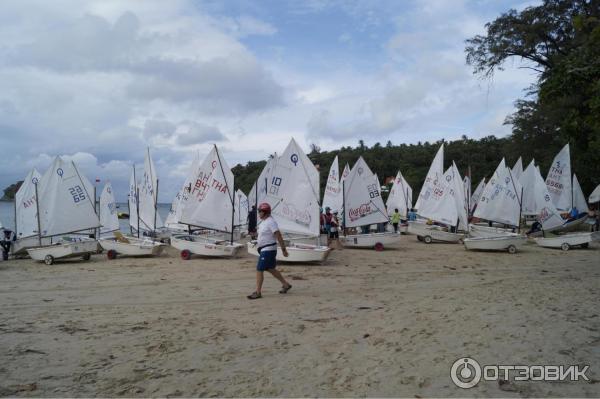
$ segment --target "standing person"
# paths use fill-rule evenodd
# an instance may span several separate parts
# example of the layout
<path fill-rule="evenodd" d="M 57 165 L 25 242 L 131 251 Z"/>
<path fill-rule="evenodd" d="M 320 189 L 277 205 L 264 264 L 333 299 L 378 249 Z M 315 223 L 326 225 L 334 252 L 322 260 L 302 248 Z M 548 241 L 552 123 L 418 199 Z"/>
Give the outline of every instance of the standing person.
<path fill-rule="evenodd" d="M 248 232 L 252 239 L 256 239 L 257 216 L 257 213 L 256 206 L 252 204 L 252 207 L 249 213 L 247 218 L 248 224 Z"/>
<path fill-rule="evenodd" d="M 398 233 L 398 227 L 400 220 L 400 216 L 398 208 L 395 208 L 395 210 L 391 217 L 391 222 L 394 228 L 394 232 L 397 233 Z"/>
<path fill-rule="evenodd" d="M 12 244 L 16 239 L 14 232 L 8 229 L 4 229 L 2 232 L 2 237 L 0 237 L 0 246 L 2 249 L 2 257 L 4 261 L 8 260 L 8 258 Z"/>
<path fill-rule="evenodd" d="M 328 245 L 333 241 L 337 241 L 339 238 L 339 225 L 338 212 L 334 210 L 331 220 L 331 224 L 329 236 Z"/>
<path fill-rule="evenodd" d="M 257 244 L 259 256 L 257 265 L 256 284 L 256 291 L 247 297 L 249 299 L 258 299 L 262 297 L 261 291 L 264 279 L 264 271 L 267 271 L 282 283 L 282 288 L 279 292 L 281 295 L 287 293 L 292 287 L 276 269 L 277 242 L 279 244 L 285 257 L 289 257 L 283 238 L 276 222 L 271 215 L 271 206 L 267 203 L 261 203 L 258 208 L 258 213 L 259 217 L 262 221 L 258 227 L 258 240 Z"/>
<path fill-rule="evenodd" d="M 329 240 L 330 237 L 331 223 L 331 222 L 333 215 L 331 212 L 331 208 L 326 206 L 325 210 L 324 219 L 324 223 L 325 231 Z"/>

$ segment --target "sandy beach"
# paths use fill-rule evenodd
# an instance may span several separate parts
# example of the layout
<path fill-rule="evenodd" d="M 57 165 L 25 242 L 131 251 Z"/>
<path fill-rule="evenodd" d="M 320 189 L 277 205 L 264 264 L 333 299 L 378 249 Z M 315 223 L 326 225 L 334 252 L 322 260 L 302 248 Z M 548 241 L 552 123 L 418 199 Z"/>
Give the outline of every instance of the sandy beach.
<path fill-rule="evenodd" d="M 207 259 L 180 260 L 174 249 L 155 259 L 122 258 L 107 262 L 104 255 L 95 255 L 90 262 L 70 261 L 48 266 L 28 260 L 0 262 L 0 396 L 168 396 L 504 396 L 600 396 L 600 245 L 594 242 L 589 249 L 564 252 L 527 245 L 518 254 L 467 252 L 462 245 L 418 243 L 414 236 L 403 236 L 398 250 L 334 250 L 326 265 L 279 266 L 294 288 L 286 295 L 280 295 L 277 280 L 267 276 L 262 300 L 250 301 L 244 297 L 254 290 L 255 258 L 245 253 L 235 260 Z M 455 386 L 450 379 L 450 367 L 457 358 L 469 356 L 484 364 L 590 365 L 588 382 L 512 382 L 504 385 L 485 381 L 466 391 Z"/>

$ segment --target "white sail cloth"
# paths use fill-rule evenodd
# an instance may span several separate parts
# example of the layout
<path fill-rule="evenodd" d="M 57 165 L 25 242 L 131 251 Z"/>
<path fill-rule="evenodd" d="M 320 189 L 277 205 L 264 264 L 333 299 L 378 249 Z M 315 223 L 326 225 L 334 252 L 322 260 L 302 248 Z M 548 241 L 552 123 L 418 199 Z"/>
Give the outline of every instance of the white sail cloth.
<path fill-rule="evenodd" d="M 273 167 L 278 158 L 276 152 L 273 156 L 268 159 L 266 164 L 262 171 L 257 180 L 253 185 L 248 195 L 249 207 L 256 206 L 265 201 L 265 198 L 267 194 L 267 183 Z"/>
<path fill-rule="evenodd" d="M 139 188 L 139 207 L 140 229 L 153 231 L 164 226 L 160 216 L 157 211 L 158 181 L 156 170 L 148 148 L 147 150 L 144 163 L 144 172 L 138 186 Z"/>
<path fill-rule="evenodd" d="M 234 221 L 234 225 L 239 226 L 246 224 L 248 216 L 249 210 L 249 204 L 248 197 L 239 189 L 235 192 Z"/>
<path fill-rule="evenodd" d="M 362 157 L 359 158 L 344 181 L 344 218 L 346 227 L 354 227 L 384 222 L 388 222 L 388 216 L 382 199 L 380 193 L 380 186 L 374 175 Z"/>
<path fill-rule="evenodd" d="M 343 208 L 342 180 L 339 172 L 338 157 L 336 155 L 329 171 L 328 178 L 323 197 L 322 206 L 323 209 L 329 208 L 334 211 L 339 211 Z"/>
<path fill-rule="evenodd" d="M 18 238 L 23 238 L 35 235 L 38 229 L 37 220 L 36 197 L 35 184 L 40 182 L 41 177 L 40 173 L 35 169 L 32 169 L 27 175 L 15 196 L 16 208 L 16 233 Z"/>
<path fill-rule="evenodd" d="M 131 227 L 137 230 L 139 221 L 138 218 L 138 188 L 137 184 L 136 177 L 135 165 L 133 165 L 129 183 L 128 203 L 129 213 L 129 223 Z"/>
<path fill-rule="evenodd" d="M 267 179 L 267 185 L 265 201 L 271 205 L 272 212 L 282 232 L 313 236 L 319 236 L 319 173 L 315 167 L 293 138 L 281 156 L 271 162 L 269 175 Z"/>
<path fill-rule="evenodd" d="M 183 224 L 207 228 L 224 232 L 231 232 L 233 228 L 233 217 L 234 195 L 233 191 L 234 183 L 234 176 L 221 153 L 215 145 L 211 151 L 192 174 L 190 180 L 192 184 L 190 194 L 186 200 L 181 203 L 183 207 L 179 222 Z"/>
<path fill-rule="evenodd" d="M 600 202 L 600 185 L 598 185 L 589 196 L 589 202 L 591 203 L 595 203 Z"/>
<path fill-rule="evenodd" d="M 416 203 L 415 207 L 418 211 L 420 209 L 422 201 L 427 200 L 433 193 L 435 182 L 442 177 L 444 173 L 443 169 L 444 159 L 444 145 L 442 144 L 439 149 L 434 158 L 430 167 Z"/>
<path fill-rule="evenodd" d="M 573 206 L 577 208 L 580 213 L 585 213 L 589 212 L 588 206 L 584 195 L 580 185 L 577 178 L 575 174 L 573 174 Z"/>
<path fill-rule="evenodd" d="M 458 225 L 462 225 L 464 229 L 468 227 L 467 211 L 464 199 L 465 198 L 463 182 L 455 164 L 453 164 L 440 179 L 435 179 L 432 183 L 427 195 L 422 198 L 421 207 L 417 212 L 420 216 L 442 223 L 453 226 Z"/>
<path fill-rule="evenodd" d="M 555 157 L 551 165 L 546 179 L 546 183 L 549 193 L 554 204 L 558 210 L 569 210 L 572 206 L 572 198 L 571 169 L 569 145 L 568 143 Z"/>
<path fill-rule="evenodd" d="M 105 233 L 114 231 L 119 230 L 119 223 L 116 208 L 116 203 L 111 183 L 107 182 L 104 187 L 100 197 L 100 220 L 101 228 L 100 232 Z"/>
<path fill-rule="evenodd" d="M 503 158 L 496 170 L 485 187 L 473 216 L 480 218 L 515 226 L 519 225 L 520 208 L 521 184 L 512 178 L 509 170 L 506 166 Z"/>
<path fill-rule="evenodd" d="M 193 176 L 194 171 L 196 171 L 200 162 L 200 156 L 197 151 L 181 188 L 177 193 L 171 205 L 169 212 L 165 221 L 165 227 L 172 229 L 176 229 L 183 230 L 187 229 L 187 226 L 178 222 L 181 216 L 182 208 L 183 210 L 182 202 L 185 202 L 191 190 L 192 183 L 190 180 Z"/>
<path fill-rule="evenodd" d="M 523 173 L 523 166 L 522 159 L 520 156 L 511 170 L 512 177 L 517 181 L 519 181 Z"/>
<path fill-rule="evenodd" d="M 486 182 L 485 183 L 485 178 L 482 178 L 472 195 L 470 201 L 470 213 L 473 213 L 474 210 L 477 205 L 482 193 L 485 188 Z"/>
<path fill-rule="evenodd" d="M 65 162 L 60 157 L 56 157 L 50 168 L 45 173 L 38 184 L 38 198 L 41 236 L 51 236 L 90 229 L 99 228 L 99 220 L 95 212 L 92 195 L 86 186 L 90 183 L 80 173 L 73 162 Z"/>
<path fill-rule="evenodd" d="M 393 213 L 397 208 L 402 218 L 406 219 L 409 211 L 412 207 L 412 189 L 406 181 L 400 171 L 398 171 L 389 194 L 386 205 L 388 215 Z"/>
<path fill-rule="evenodd" d="M 542 177 L 538 168 L 535 168 L 535 177 L 533 185 L 535 194 L 535 213 L 536 211 L 538 221 L 542 224 L 542 228 L 546 230 L 560 226 L 565 223 L 553 203 L 547 187 L 546 183 Z"/>

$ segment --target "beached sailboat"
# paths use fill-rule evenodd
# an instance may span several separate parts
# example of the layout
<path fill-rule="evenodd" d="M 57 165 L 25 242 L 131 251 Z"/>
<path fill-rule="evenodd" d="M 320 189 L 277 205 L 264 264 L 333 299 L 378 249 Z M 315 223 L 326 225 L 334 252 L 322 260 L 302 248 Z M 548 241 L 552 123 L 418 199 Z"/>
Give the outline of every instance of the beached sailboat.
<path fill-rule="evenodd" d="M 409 223 L 409 232 L 417 235 L 418 240 L 427 243 L 435 241 L 451 243 L 459 242 L 465 235 L 459 230 L 466 230 L 468 225 L 467 208 L 465 201 L 465 196 L 463 182 L 457 167 L 454 163 L 443 175 L 432 180 L 424 195 L 420 196 L 421 200 L 418 215 L 429 220 L 431 223 L 413 222 Z M 434 223 L 442 224 L 441 226 Z"/>
<path fill-rule="evenodd" d="M 186 201 L 191 191 L 192 182 L 189 180 L 193 178 L 194 171 L 195 173 L 201 160 L 199 152 L 196 152 L 189 170 L 183 184 L 173 200 L 169 212 L 165 221 L 165 227 L 173 234 L 177 234 L 192 233 L 189 230 L 189 226 L 182 224 L 178 222 L 183 208 L 181 204 Z"/>
<path fill-rule="evenodd" d="M 57 259 L 72 257 L 81 257 L 85 260 L 89 259 L 92 253 L 97 252 L 98 244 L 96 240 L 84 237 L 65 236 L 69 234 L 99 228 L 99 220 L 94 208 L 93 200 L 88 189 L 91 185 L 80 173 L 73 162 L 65 162 L 60 157 L 56 157 L 53 163 L 40 180 L 33 185 L 36 192 L 35 201 L 38 216 L 37 221 L 38 226 L 37 230 L 39 246 L 26 249 L 29 255 L 33 260 L 43 261 L 50 266 Z M 43 245 L 42 238 L 51 238 L 52 245 Z M 52 238 L 62 236 L 56 242 Z"/>
<path fill-rule="evenodd" d="M 518 227 L 521 215 L 522 185 L 512 177 L 512 173 L 506 166 L 503 158 L 496 170 L 490 179 L 482 194 L 474 214 L 475 217 L 491 221 Z M 510 253 L 515 253 L 526 241 L 526 237 L 521 235 L 506 231 L 489 232 L 484 230 L 479 232 L 478 236 L 471 235 L 463 240 L 466 250 L 506 250 Z M 470 226 L 472 231 L 479 226 Z"/>
<path fill-rule="evenodd" d="M 408 220 L 408 213 L 412 207 L 412 189 L 399 170 L 398 172 L 389 193 L 386 205 L 388 216 L 394 213 L 395 209 L 398 209 L 401 219 Z M 408 224 L 404 223 L 401 227 L 401 232 L 407 232 Z"/>
<path fill-rule="evenodd" d="M 379 250 L 399 244 L 400 240 L 400 234 L 391 232 L 356 234 L 348 234 L 348 229 L 380 223 L 387 223 L 389 218 L 380 194 L 380 185 L 376 177 L 370 169 L 363 158 L 360 156 L 343 183 L 343 206 L 344 210 L 343 217 L 344 235 L 340 237 L 340 241 L 343 246 L 350 248 L 372 248 Z"/>
<path fill-rule="evenodd" d="M 266 181 L 265 194 L 260 201 L 269 203 L 274 217 L 285 240 L 289 257 L 284 257 L 280 249 L 277 253 L 277 261 L 304 263 L 325 261 L 330 253 L 330 248 L 326 246 L 303 243 L 308 241 L 317 242 L 319 235 L 320 212 L 319 207 L 319 173 L 313 164 L 293 138 L 281 156 L 273 159 Z M 256 240 L 247 243 L 248 253 L 258 256 Z"/>
<path fill-rule="evenodd" d="M 235 194 L 234 215 L 234 223 L 237 228 L 247 225 L 247 222 L 249 210 L 249 202 L 248 198 L 242 190 L 237 189 Z"/>
<path fill-rule="evenodd" d="M 29 172 L 15 196 L 15 232 L 16 240 L 11 247 L 11 254 L 18 257 L 27 255 L 27 248 L 39 246 L 37 215 L 35 185 L 39 182 L 42 176 L 35 168 Z M 50 244 L 50 238 L 43 238 L 41 244 L 46 245 Z"/>
<path fill-rule="evenodd" d="M 323 196 L 322 204 L 322 208 L 325 209 L 328 207 L 333 211 L 341 211 L 343 204 L 343 200 L 341 175 L 339 173 L 338 156 L 336 156 L 333 161 L 329 171 L 327 182 Z"/>
<path fill-rule="evenodd" d="M 111 183 L 107 182 L 100 197 L 100 222 L 102 226 L 100 231 L 101 235 L 99 242 L 103 249 L 107 250 L 107 257 L 109 260 L 114 259 L 119 255 L 134 256 L 156 256 L 160 255 L 165 247 L 162 243 L 154 241 L 148 237 L 141 238 L 130 236 L 123 236 L 119 231 L 119 224 L 116 209 L 116 203 L 113 192 Z M 112 234 L 110 237 L 105 234 Z"/>
<path fill-rule="evenodd" d="M 204 256 L 221 257 L 236 256 L 243 247 L 240 243 L 234 242 L 234 209 L 235 195 L 233 190 L 234 184 L 234 176 L 218 148 L 215 144 L 211 151 L 192 173 L 189 179 L 191 186 L 189 194 L 185 200 L 180 203 L 181 213 L 178 222 L 189 226 L 190 229 L 197 228 L 219 232 L 228 235 L 229 239 L 203 234 L 176 234 L 171 237 L 171 245 L 180 251 L 181 258 L 188 261 L 193 253 Z"/>

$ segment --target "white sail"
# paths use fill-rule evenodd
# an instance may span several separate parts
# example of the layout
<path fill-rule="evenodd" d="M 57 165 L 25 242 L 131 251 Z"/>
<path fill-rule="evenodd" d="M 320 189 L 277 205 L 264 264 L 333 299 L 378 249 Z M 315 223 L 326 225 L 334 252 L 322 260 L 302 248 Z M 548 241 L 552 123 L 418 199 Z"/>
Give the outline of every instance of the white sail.
<path fill-rule="evenodd" d="M 421 190 L 415 206 L 416 209 L 419 210 L 421 206 L 422 201 L 427 200 L 433 193 L 435 182 L 443 176 L 444 152 L 444 144 L 442 144 L 433 160 Z"/>
<path fill-rule="evenodd" d="M 522 209 L 522 215 L 538 215 L 538 194 L 536 191 L 536 187 L 537 175 L 539 175 L 539 171 L 532 160 L 521 176 L 519 180 L 520 183 L 523 188 Z"/>
<path fill-rule="evenodd" d="M 52 165 L 42 177 L 38 186 L 38 199 L 40 215 L 41 236 L 51 236 L 90 229 L 99 227 L 99 220 L 95 212 L 92 197 L 93 193 L 89 193 L 80 173 L 73 162 L 65 162 L 60 157 L 56 157 Z"/>
<path fill-rule="evenodd" d="M 386 206 L 388 214 L 394 213 L 395 209 L 398 209 L 399 213 L 403 219 L 407 219 L 408 212 L 412 206 L 412 189 L 406 181 L 399 170 L 395 178 L 387 200 Z"/>
<path fill-rule="evenodd" d="M 458 216 L 458 209 L 453 192 L 455 185 L 453 181 L 454 177 L 454 172 L 451 166 L 441 177 L 432 181 L 429 190 L 429 195 L 422 197 L 421 206 L 418 210 L 418 214 L 423 217 L 438 222 L 454 226 L 457 224 Z"/>
<path fill-rule="evenodd" d="M 473 213 L 474 210 L 477 205 L 481 195 L 482 194 L 486 184 L 485 179 L 486 178 L 482 178 L 472 195 L 470 201 L 470 213 Z"/>
<path fill-rule="evenodd" d="M 192 162 L 191 167 L 188 172 L 184 183 L 181 188 L 177 193 L 172 203 L 164 226 L 171 229 L 176 229 L 183 230 L 187 229 L 187 226 L 178 222 L 181 216 L 181 212 L 183 208 L 183 203 L 186 202 L 191 190 L 192 181 L 191 180 L 200 163 L 200 155 L 197 151 Z"/>
<path fill-rule="evenodd" d="M 536 199 L 536 212 L 538 221 L 542 224 L 542 228 L 546 230 L 554 228 L 563 225 L 564 221 L 554 205 L 546 183 L 543 179 L 537 167 L 536 169 L 534 187 Z"/>
<path fill-rule="evenodd" d="M 197 226 L 225 232 L 232 232 L 234 195 L 232 191 L 234 183 L 234 176 L 222 155 L 215 145 L 209 154 L 193 173 L 191 178 L 192 184 L 190 195 L 184 203 L 179 222 L 188 225 Z"/>
<path fill-rule="evenodd" d="M 563 148 L 555 157 L 551 165 L 546 179 L 546 183 L 550 195 L 554 204 L 558 210 L 567 210 L 571 209 L 572 203 L 571 167 L 570 158 L 569 143 L 563 147 Z"/>
<path fill-rule="evenodd" d="M 157 211 L 158 179 L 155 167 L 148 148 L 146 154 L 144 164 L 144 171 L 139 184 L 139 207 L 140 229 L 152 231 L 164 226 L 160 216 Z"/>
<path fill-rule="evenodd" d="M 466 200 L 465 186 L 458 169 L 454 161 L 451 167 L 452 171 L 452 179 L 451 184 L 453 185 L 451 193 L 454 199 L 456 209 L 457 209 L 458 222 L 458 226 L 463 228 L 466 230 L 468 227 L 468 206 Z"/>
<path fill-rule="evenodd" d="M 384 222 L 388 222 L 388 216 L 382 199 L 380 193 L 380 186 L 374 175 L 362 157 L 359 157 L 346 179 L 344 185 L 344 197 L 345 207 L 344 211 L 345 227 L 354 227 Z"/>
<path fill-rule="evenodd" d="M 589 196 L 589 200 L 590 204 L 598 202 L 600 202 L 600 185 L 598 185 Z"/>
<path fill-rule="evenodd" d="M 249 202 L 247 196 L 239 188 L 235 194 L 235 204 L 234 211 L 235 209 L 234 224 L 237 226 L 246 225 L 249 211 Z"/>
<path fill-rule="evenodd" d="M 577 178 L 575 174 L 573 174 L 573 206 L 577 208 L 580 213 L 585 213 L 589 212 L 586 200 L 580 185 Z"/>
<path fill-rule="evenodd" d="M 523 166 L 522 159 L 520 156 L 511 170 L 512 177 L 517 181 L 519 181 L 523 173 Z"/>
<path fill-rule="evenodd" d="M 471 181 L 470 176 L 465 175 L 463 179 L 463 185 L 464 201 L 466 209 L 469 209 L 470 202 L 471 196 Z"/>
<path fill-rule="evenodd" d="M 129 187 L 128 197 L 129 217 L 129 222 L 130 226 L 137 230 L 138 226 L 138 215 L 137 211 L 138 205 L 138 187 L 136 177 L 135 165 L 134 164 L 130 178 Z"/>
<path fill-rule="evenodd" d="M 319 232 L 319 174 L 316 168 L 298 145 L 294 139 L 292 139 L 281 156 L 272 165 L 265 201 L 271 205 L 272 212 L 282 232 L 314 236 L 318 236 Z"/>
<path fill-rule="evenodd" d="M 119 230 L 119 225 L 116 207 L 116 203 L 112 188 L 111 182 L 107 182 L 104 187 L 102 192 L 100 196 L 100 220 L 101 228 L 100 232 L 105 233 L 114 231 Z"/>
<path fill-rule="evenodd" d="M 342 195 L 341 180 L 339 172 L 338 157 L 336 156 L 331 166 L 329 171 L 327 183 L 325 187 L 322 204 L 322 208 L 324 209 L 328 207 L 332 210 L 337 211 L 341 210 L 343 206 L 343 200 Z"/>
<path fill-rule="evenodd" d="M 38 229 L 37 220 L 36 197 L 35 184 L 40 182 L 41 176 L 36 169 L 32 169 L 26 177 L 15 196 L 16 206 L 16 233 L 18 238 L 23 238 L 35 235 Z"/>
<path fill-rule="evenodd" d="M 271 171 L 278 158 L 276 152 L 273 156 L 268 159 L 266 164 L 262 171 L 257 180 L 253 185 L 248 195 L 249 207 L 256 206 L 263 202 L 266 196 L 267 192 L 267 182 L 271 173 Z"/>
<path fill-rule="evenodd" d="M 343 171 L 341 176 L 341 180 L 342 182 L 346 179 L 350 172 L 350 168 L 348 164 L 349 163 L 346 163 Z"/>
<path fill-rule="evenodd" d="M 515 226 L 519 225 L 520 206 L 521 184 L 511 178 L 511 174 L 509 170 L 505 165 L 503 158 L 496 170 L 490 179 L 481 196 L 477 207 L 474 213 L 475 217 Z"/>

